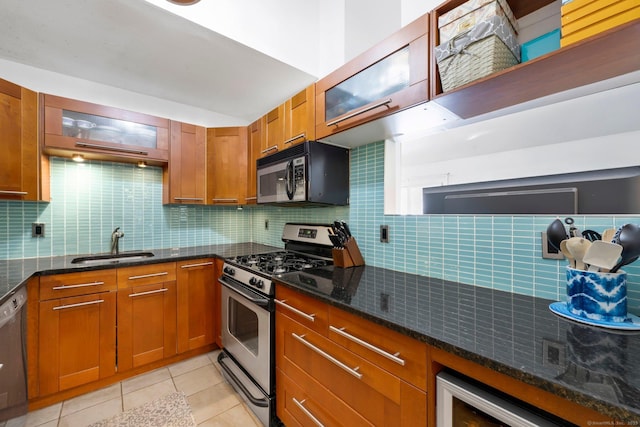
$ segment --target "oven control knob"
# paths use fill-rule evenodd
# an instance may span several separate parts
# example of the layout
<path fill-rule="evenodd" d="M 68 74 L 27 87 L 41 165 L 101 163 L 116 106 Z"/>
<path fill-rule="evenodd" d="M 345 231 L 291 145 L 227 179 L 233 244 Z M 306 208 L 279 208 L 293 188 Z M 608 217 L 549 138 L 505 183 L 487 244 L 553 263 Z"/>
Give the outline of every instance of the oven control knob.
<path fill-rule="evenodd" d="M 264 284 L 263 280 L 253 277 L 249 280 L 249 284 L 258 288 L 263 288 Z"/>
<path fill-rule="evenodd" d="M 232 276 L 235 275 L 235 269 L 232 268 L 227 266 L 223 270 L 223 272 Z"/>

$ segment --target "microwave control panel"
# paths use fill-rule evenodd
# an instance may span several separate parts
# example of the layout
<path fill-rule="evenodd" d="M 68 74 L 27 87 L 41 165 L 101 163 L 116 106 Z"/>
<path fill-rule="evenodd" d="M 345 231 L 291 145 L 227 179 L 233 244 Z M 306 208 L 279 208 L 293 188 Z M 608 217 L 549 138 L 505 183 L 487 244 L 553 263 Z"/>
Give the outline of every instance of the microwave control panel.
<path fill-rule="evenodd" d="M 304 200 L 305 194 L 306 182 L 305 163 L 305 157 L 300 157 L 293 160 L 293 183 L 294 195 L 293 200 Z"/>

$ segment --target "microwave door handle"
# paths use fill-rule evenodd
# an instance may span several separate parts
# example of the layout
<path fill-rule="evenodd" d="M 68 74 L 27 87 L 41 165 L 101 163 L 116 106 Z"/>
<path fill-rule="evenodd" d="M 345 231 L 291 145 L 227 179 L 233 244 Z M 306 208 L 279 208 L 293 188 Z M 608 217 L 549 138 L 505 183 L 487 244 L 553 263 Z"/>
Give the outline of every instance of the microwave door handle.
<path fill-rule="evenodd" d="M 285 172 L 285 176 L 286 190 L 287 196 L 289 200 L 292 200 L 295 192 L 295 184 L 294 175 L 293 160 L 290 160 L 287 164 Z"/>

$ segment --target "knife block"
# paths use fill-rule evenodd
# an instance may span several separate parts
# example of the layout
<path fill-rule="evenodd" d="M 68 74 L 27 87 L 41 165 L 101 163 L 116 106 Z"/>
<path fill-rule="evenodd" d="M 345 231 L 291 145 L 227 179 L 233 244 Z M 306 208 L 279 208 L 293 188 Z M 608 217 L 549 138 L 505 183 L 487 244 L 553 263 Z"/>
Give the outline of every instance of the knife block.
<path fill-rule="evenodd" d="M 348 268 L 356 266 L 361 266 L 365 264 L 363 258 L 356 241 L 354 237 L 350 237 L 345 243 L 343 248 L 333 248 L 332 251 L 333 261 L 335 266 L 343 268 Z"/>

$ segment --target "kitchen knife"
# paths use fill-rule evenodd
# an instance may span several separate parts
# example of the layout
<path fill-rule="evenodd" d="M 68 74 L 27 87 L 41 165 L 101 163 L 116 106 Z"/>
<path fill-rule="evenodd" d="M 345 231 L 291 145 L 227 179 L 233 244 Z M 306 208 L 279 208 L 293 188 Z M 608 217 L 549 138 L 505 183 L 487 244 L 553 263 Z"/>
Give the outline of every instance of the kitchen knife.
<path fill-rule="evenodd" d="M 342 227 L 345 232 L 347 237 L 352 237 L 352 235 L 348 226 L 346 222 L 343 220 L 342 222 L 341 220 Z"/>

